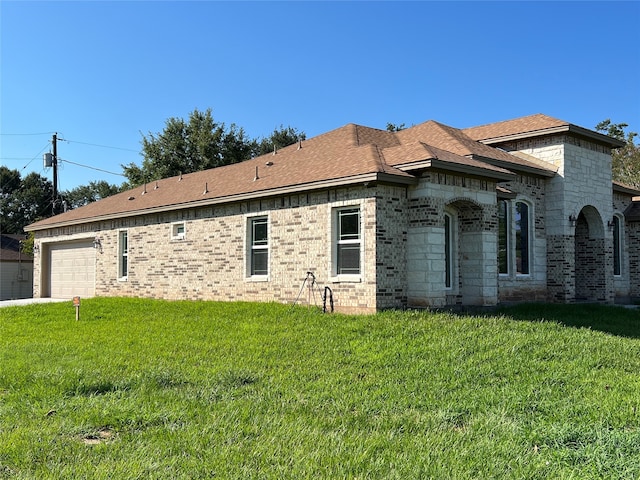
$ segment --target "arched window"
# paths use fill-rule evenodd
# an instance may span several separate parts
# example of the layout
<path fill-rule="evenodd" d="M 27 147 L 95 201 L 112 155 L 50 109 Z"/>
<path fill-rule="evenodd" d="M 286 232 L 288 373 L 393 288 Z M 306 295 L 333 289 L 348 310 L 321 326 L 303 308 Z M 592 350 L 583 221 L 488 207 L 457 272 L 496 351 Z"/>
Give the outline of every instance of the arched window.
<path fill-rule="evenodd" d="M 520 202 L 516 202 L 515 207 L 515 247 L 516 273 L 521 274 L 530 274 L 530 250 L 529 246 L 530 230 L 530 216 L 528 203 Z"/>
<path fill-rule="evenodd" d="M 506 200 L 500 200 L 498 203 L 498 270 L 500 274 L 509 274 L 509 229 L 508 210 L 509 202 Z"/>
<path fill-rule="evenodd" d="M 622 245 L 621 241 L 622 237 L 621 233 L 621 224 L 619 216 L 613 216 L 613 251 L 614 271 L 614 275 L 619 276 L 623 273 L 621 271 L 622 259 Z"/>
<path fill-rule="evenodd" d="M 450 214 L 445 213 L 444 219 L 445 223 L 445 288 L 452 288 L 453 269 L 452 248 L 453 248 L 452 243 L 453 234 L 452 229 L 453 222 Z"/>

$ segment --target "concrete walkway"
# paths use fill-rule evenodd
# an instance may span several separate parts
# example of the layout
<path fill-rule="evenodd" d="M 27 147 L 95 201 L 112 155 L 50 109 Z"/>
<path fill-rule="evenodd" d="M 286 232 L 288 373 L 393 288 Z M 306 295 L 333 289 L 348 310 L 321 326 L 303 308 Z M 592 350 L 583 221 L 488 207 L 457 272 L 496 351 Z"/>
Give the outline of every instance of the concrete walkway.
<path fill-rule="evenodd" d="M 15 306 L 21 306 L 34 304 L 41 303 L 66 302 L 72 302 L 72 299 L 65 299 L 43 298 L 25 298 L 27 299 L 10 300 L 6 300 L 0 301 L 0 308 L 4 307 Z"/>

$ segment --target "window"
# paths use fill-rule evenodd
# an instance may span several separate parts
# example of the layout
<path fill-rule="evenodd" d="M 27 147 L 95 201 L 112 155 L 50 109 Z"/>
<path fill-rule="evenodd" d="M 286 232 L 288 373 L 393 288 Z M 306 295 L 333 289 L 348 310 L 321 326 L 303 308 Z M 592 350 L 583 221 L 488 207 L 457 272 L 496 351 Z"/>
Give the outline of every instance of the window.
<path fill-rule="evenodd" d="M 529 207 L 526 203 L 520 202 L 516 202 L 515 209 L 515 242 L 516 272 L 519 274 L 529 274 L 529 217 Z"/>
<path fill-rule="evenodd" d="M 498 204 L 498 268 L 499 274 L 509 274 L 508 264 L 509 266 L 509 243 L 508 202 L 505 200 L 500 200 Z"/>
<path fill-rule="evenodd" d="M 124 279 L 128 278 L 128 235 L 127 231 L 119 231 L 118 252 L 118 274 L 119 278 Z"/>
<path fill-rule="evenodd" d="M 619 276 L 621 275 L 622 254 L 621 241 L 621 224 L 619 216 L 613 216 L 613 249 L 614 271 L 614 275 Z"/>
<path fill-rule="evenodd" d="M 359 275 L 361 270 L 360 265 L 361 236 L 360 229 L 360 208 L 346 208 L 337 211 L 336 268 L 337 275 Z"/>
<path fill-rule="evenodd" d="M 452 288 L 453 269 L 452 250 L 453 247 L 452 242 L 452 220 L 450 214 L 445 214 L 444 221 L 445 219 L 445 288 L 449 289 Z"/>
<path fill-rule="evenodd" d="M 268 259 L 269 255 L 268 234 L 268 217 L 258 217 L 250 219 L 250 276 L 264 276 L 268 275 Z"/>
<path fill-rule="evenodd" d="M 184 239 L 186 231 L 185 224 L 184 222 L 179 222 L 177 223 L 173 223 L 171 226 L 171 239 L 174 240 Z"/>

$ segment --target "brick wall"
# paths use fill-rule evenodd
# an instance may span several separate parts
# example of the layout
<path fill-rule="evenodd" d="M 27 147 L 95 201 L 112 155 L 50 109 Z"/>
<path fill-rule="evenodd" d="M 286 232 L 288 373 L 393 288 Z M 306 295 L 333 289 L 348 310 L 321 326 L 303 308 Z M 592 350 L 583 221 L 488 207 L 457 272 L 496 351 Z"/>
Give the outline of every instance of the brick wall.
<path fill-rule="evenodd" d="M 100 296 L 132 296 L 169 299 L 271 301 L 289 303 L 295 301 L 320 305 L 324 286 L 332 288 L 336 310 L 354 312 L 370 312 L 382 308 L 401 308 L 406 306 L 406 188 L 379 185 L 372 188 L 358 187 L 287 196 L 266 200 L 168 212 L 38 232 L 38 241 L 68 241 L 80 238 L 101 238 L 102 247 L 96 258 L 96 294 Z M 362 248 L 361 276 L 357 279 L 343 279 L 332 272 L 332 236 L 334 229 L 333 209 L 352 205 L 361 208 Z M 247 255 L 248 219 L 253 216 L 269 216 L 269 277 L 251 277 L 248 273 Z M 118 279 L 118 253 L 119 231 L 128 231 L 128 275 L 126 279 Z M 184 223 L 185 234 L 183 239 L 172 239 L 172 224 Z M 317 282 L 311 291 L 307 290 L 306 272 L 313 272 Z M 35 288 L 40 293 L 40 281 Z"/>

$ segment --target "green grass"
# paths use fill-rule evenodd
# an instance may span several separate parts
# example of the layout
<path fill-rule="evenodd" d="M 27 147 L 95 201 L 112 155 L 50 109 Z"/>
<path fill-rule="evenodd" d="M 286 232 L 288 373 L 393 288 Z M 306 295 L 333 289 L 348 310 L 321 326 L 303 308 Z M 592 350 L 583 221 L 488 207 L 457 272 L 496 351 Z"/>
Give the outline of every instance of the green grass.
<path fill-rule="evenodd" d="M 392 311 L 370 316 L 324 315 L 312 309 L 275 304 L 184 302 L 105 298 L 83 300 L 80 322 L 71 303 L 0 308 L 0 478 L 244 478 L 475 479 L 500 478 L 529 479 L 639 479 L 640 472 L 640 311 L 612 307 L 527 305 L 502 309 L 490 315 Z"/>

